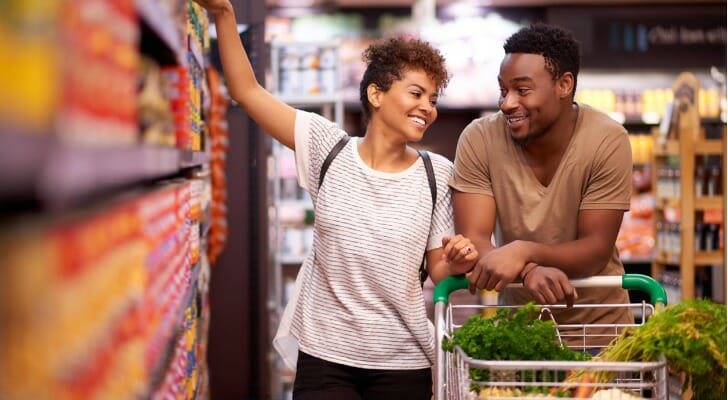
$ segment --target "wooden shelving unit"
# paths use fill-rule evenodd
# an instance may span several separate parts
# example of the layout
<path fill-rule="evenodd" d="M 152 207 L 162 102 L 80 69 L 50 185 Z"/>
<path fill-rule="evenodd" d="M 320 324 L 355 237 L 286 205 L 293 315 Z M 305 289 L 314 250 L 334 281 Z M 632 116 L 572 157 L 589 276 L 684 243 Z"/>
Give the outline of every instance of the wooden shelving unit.
<path fill-rule="evenodd" d="M 697 101 L 700 88 L 699 83 L 694 75 L 686 72 L 679 75 L 673 86 L 674 96 L 674 110 L 669 127 L 665 126 L 654 130 L 655 140 L 653 155 L 653 182 L 659 182 L 658 172 L 661 167 L 673 163 L 679 188 L 667 195 L 659 190 L 659 184 L 655 185 L 656 211 L 656 224 L 660 224 L 660 216 L 672 215 L 673 223 L 679 223 L 679 246 L 660 246 L 660 239 L 652 267 L 652 275 L 657 278 L 669 267 L 678 268 L 680 281 L 680 299 L 691 299 L 696 297 L 695 277 L 700 267 L 719 266 L 725 274 L 725 248 L 720 248 L 717 238 L 712 238 L 714 244 L 711 249 L 696 249 L 696 224 L 706 212 L 714 213 L 719 209 L 725 222 L 725 188 L 721 187 L 725 181 L 725 164 L 726 130 L 723 124 L 721 138 L 706 138 L 705 130 L 701 125 Z M 696 166 L 707 156 L 720 158 L 721 174 L 717 191 L 708 195 L 696 195 Z M 724 295 L 726 289 L 724 280 L 722 289 Z M 657 225 L 655 231 L 660 230 Z"/>

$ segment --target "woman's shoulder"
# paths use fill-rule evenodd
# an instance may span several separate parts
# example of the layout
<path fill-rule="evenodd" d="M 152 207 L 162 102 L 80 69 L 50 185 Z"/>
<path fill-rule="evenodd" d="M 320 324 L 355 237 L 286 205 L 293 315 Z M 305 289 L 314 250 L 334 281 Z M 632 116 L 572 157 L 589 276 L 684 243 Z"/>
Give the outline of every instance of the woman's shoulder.
<path fill-rule="evenodd" d="M 443 180 L 447 181 L 453 173 L 454 169 L 453 162 L 449 159 L 441 154 L 430 151 L 428 151 L 433 167 L 437 180 Z"/>
<path fill-rule="evenodd" d="M 428 151 L 428 152 L 433 163 L 433 167 L 438 166 L 436 167 L 445 168 L 452 168 L 453 166 L 453 162 L 443 155 L 441 154 L 430 151 Z"/>

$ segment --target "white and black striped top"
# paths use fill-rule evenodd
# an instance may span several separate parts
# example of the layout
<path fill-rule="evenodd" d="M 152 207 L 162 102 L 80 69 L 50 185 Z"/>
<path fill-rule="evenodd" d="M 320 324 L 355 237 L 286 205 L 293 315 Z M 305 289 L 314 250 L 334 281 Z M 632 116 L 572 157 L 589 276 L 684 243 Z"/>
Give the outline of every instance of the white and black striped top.
<path fill-rule="evenodd" d="M 432 199 L 424 165 L 421 159 L 402 172 L 388 173 L 373 170 L 362 161 L 357 150 L 358 138 L 351 139 L 330 165 L 321 188 L 317 187 L 321 165 L 331 149 L 346 132 L 321 116 L 298 110 L 296 118 L 295 138 L 297 170 L 300 184 L 311 194 L 316 214 L 313 247 L 298 275 L 295 290 L 284 313 L 274 344 L 290 368 L 295 368 L 298 348 L 305 353 L 336 363 L 369 369 L 417 369 L 430 367 L 434 362 L 434 341 L 432 325 L 427 316 L 419 276 L 419 269 L 425 249 L 441 248 L 441 237 L 453 234 L 452 201 L 448 182 L 452 174 L 452 163 L 443 156 L 431 153 L 438 191 L 434 215 L 432 211 Z"/>

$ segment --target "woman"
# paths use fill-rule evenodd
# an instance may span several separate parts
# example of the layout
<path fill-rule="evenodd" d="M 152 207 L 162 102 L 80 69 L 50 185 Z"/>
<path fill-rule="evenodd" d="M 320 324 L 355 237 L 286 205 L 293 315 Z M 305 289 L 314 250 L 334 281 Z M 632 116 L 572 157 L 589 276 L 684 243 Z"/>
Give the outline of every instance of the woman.
<path fill-rule="evenodd" d="M 196 0 L 214 16 L 223 70 L 230 94 L 265 132 L 295 151 L 299 183 L 311 194 L 316 214 L 313 249 L 300 270 L 295 289 L 273 343 L 288 365 L 296 370 L 293 397 L 297 399 L 430 399 L 432 392 L 431 367 L 434 361 L 434 340 L 424 303 L 419 271 L 425 251 L 430 278 L 436 283 L 447 276 L 470 270 L 478 256 L 469 239 L 453 234 L 451 194 L 447 183 L 452 174 L 452 163 L 441 155 L 431 154 L 437 191 L 433 200 L 424 161 L 408 143 L 421 140 L 425 131 L 436 119 L 438 95 L 448 82 L 444 59 L 438 51 L 422 41 L 396 38 L 374 44 L 363 53 L 367 68 L 360 86 L 360 99 L 367 122 L 365 137 L 349 140 L 327 169 L 325 180 L 319 182 L 323 161 L 346 132 L 319 115 L 295 109 L 281 102 L 259 85 L 238 36 L 233 9 L 228 0 Z"/>

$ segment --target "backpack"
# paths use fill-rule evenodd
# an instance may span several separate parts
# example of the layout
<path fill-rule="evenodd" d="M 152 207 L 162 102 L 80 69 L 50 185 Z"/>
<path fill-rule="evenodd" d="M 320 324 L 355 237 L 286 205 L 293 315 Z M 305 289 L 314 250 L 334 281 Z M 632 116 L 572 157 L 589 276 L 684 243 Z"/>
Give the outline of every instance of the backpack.
<path fill-rule="evenodd" d="M 430 189 L 432 200 L 432 211 L 433 215 L 437 197 L 437 192 L 436 181 L 432 164 L 432 162 L 427 151 L 421 150 L 417 150 L 424 163 Z M 348 135 L 344 135 L 341 139 L 331 150 L 325 159 L 321 167 L 319 178 L 318 186 L 320 190 L 325 174 L 333 160 L 352 137 Z M 426 265 L 426 252 L 419 269 L 421 286 L 423 286 L 428 276 Z"/>

